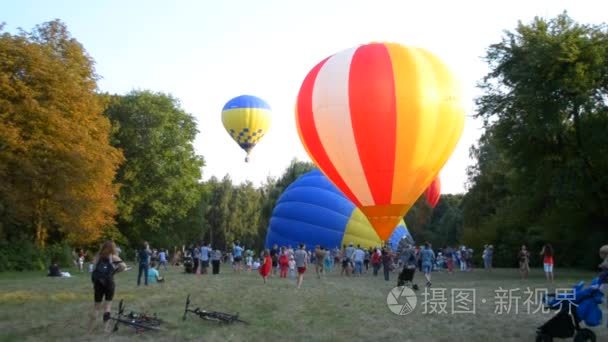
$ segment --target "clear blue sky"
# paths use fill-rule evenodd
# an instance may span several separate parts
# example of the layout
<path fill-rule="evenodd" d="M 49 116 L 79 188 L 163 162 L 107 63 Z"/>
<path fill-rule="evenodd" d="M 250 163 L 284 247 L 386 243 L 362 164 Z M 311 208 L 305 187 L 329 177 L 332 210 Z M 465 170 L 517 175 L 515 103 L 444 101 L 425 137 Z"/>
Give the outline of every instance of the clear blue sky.
<path fill-rule="evenodd" d="M 279 176 L 292 159 L 309 160 L 297 136 L 293 109 L 298 89 L 309 69 L 322 59 L 340 50 L 371 41 L 392 41 L 426 48 L 438 55 L 453 69 L 462 82 L 466 104 L 470 115 L 474 112 L 474 97 L 480 95 L 474 84 L 488 71 L 482 57 L 487 46 L 500 40 L 503 30 L 512 30 L 520 19 L 527 23 L 535 16 L 552 17 L 565 10 L 578 22 L 601 23 L 608 12 L 608 2 L 593 0 L 561 1 L 396 1 L 343 1 L 321 0 L 293 1 L 281 0 L 119 1 L 20 1 L 0 2 L 0 21 L 6 22 L 8 31 L 15 32 L 17 26 L 28 30 L 37 24 L 57 18 L 65 22 L 73 36 L 80 41 L 95 61 L 101 90 L 122 94 L 134 89 L 147 89 L 170 93 L 180 99 L 184 109 L 196 117 L 200 133 L 195 142 L 196 151 L 205 157 L 207 165 L 203 171 L 205 180 L 213 175 L 220 178 L 228 172 L 236 182 L 250 180 L 258 184 L 268 176 Z M 243 163 L 244 154 L 223 129 L 219 115 L 225 102 L 244 92 L 265 98 L 273 108 L 273 123 L 270 131 L 254 150 L 250 164 Z M 480 136 L 480 124 L 468 116 L 463 137 L 442 173 L 443 193 L 463 192 L 467 167 L 472 162 L 468 157 L 468 149 Z"/>

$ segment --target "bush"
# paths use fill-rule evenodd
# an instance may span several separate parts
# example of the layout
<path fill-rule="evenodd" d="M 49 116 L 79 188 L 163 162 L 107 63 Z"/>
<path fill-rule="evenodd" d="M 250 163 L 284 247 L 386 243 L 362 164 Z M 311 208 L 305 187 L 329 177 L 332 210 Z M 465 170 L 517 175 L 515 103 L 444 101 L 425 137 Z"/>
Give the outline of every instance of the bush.
<path fill-rule="evenodd" d="M 65 243 L 50 245 L 43 249 L 37 248 L 33 242 L 23 239 L 18 240 L 0 242 L 0 272 L 9 271 L 18 271 L 35 270 L 40 271 L 47 270 L 52 260 L 56 261 L 60 267 L 68 267 L 72 266 L 72 262 L 71 247 Z"/>
<path fill-rule="evenodd" d="M 37 248 L 36 247 L 33 242 L 25 240 L 19 240 L 15 241 L 4 241 L 0 243 L 0 271 L 12 271 L 39 270 L 45 270 L 45 258 L 44 253 Z"/>
<path fill-rule="evenodd" d="M 72 249 L 66 242 L 57 244 L 50 245 L 45 249 L 46 265 L 50 265 L 53 260 L 57 262 L 60 268 L 65 267 L 72 267 L 73 263 Z"/>

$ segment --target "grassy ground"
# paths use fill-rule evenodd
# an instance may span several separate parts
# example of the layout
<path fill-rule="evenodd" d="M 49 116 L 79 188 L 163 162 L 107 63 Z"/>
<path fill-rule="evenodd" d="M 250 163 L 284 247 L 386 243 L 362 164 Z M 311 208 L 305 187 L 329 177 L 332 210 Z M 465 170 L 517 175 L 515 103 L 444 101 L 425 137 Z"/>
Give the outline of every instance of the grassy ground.
<path fill-rule="evenodd" d="M 337 272 L 319 280 L 309 271 L 306 275 L 302 289 L 296 289 L 294 280 L 272 278 L 265 286 L 257 273 L 235 274 L 225 266 L 219 276 L 197 276 L 181 273 L 181 269 L 175 268 L 161 273 L 168 280 L 160 285 L 137 288 L 135 282 L 136 274 L 135 270 L 116 275 L 117 289 L 114 306 L 114 313 L 119 299 L 125 299 L 127 310 L 155 312 L 166 321 L 161 332 L 148 332 L 137 335 L 133 330 L 123 326 L 115 334 L 87 333 L 87 319 L 92 307 L 92 287 L 89 274 L 76 274 L 71 278 L 48 278 L 39 273 L 0 273 L 0 340 L 13 341 L 49 341 L 60 340 L 99 341 L 148 340 L 259 341 L 280 338 L 299 341 L 379 341 L 534 341 L 535 328 L 549 318 L 550 314 L 527 314 L 524 292 L 514 293 L 522 297 L 517 305 L 513 301 L 510 313 L 496 313 L 496 289 L 547 288 L 541 270 L 535 270 L 527 281 L 520 281 L 516 270 L 502 269 L 489 273 L 480 270 L 452 275 L 433 273 L 433 288 L 447 288 L 447 314 L 424 313 L 422 289 L 418 295 L 418 304 L 414 312 L 401 316 L 393 314 L 387 307 L 387 295 L 396 282 L 394 273 L 390 282 L 368 275 L 358 278 L 341 278 Z M 223 327 L 190 315 L 186 321 L 181 320 L 187 293 L 191 293 L 194 307 L 240 314 L 241 318 L 250 322 L 249 326 L 238 324 Z M 452 288 L 476 289 L 475 314 L 452 314 L 451 293 Z M 589 280 L 595 275 L 585 272 L 557 270 L 558 278 L 552 288 L 569 287 L 580 280 Z M 608 340 L 608 330 L 604 324 L 594 329 L 598 336 L 598 341 Z M 422 276 L 416 273 L 416 283 L 423 284 Z M 535 310 L 539 305 L 533 305 L 530 310 Z"/>

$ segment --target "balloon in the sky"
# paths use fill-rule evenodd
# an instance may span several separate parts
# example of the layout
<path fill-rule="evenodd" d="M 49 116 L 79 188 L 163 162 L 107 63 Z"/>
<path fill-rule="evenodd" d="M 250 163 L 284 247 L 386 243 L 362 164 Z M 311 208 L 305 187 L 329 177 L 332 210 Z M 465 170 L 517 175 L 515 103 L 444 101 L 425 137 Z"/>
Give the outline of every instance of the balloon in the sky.
<path fill-rule="evenodd" d="M 394 251 L 396 251 L 400 241 L 405 238 L 408 244 L 412 245 L 415 243 L 405 224 L 403 220 L 401 220 L 398 226 L 394 230 L 387 241 L 390 248 Z"/>
<path fill-rule="evenodd" d="M 381 246 L 382 242 L 362 212 L 351 202 L 318 170 L 314 170 L 301 176 L 282 193 L 273 211 L 265 244 L 269 248 L 273 245 L 296 247 L 300 242 L 306 244 L 308 248 L 313 248 L 316 244 L 328 248 L 333 248 L 351 243 L 355 245 L 359 244 L 363 247 L 370 247 Z"/>
<path fill-rule="evenodd" d="M 389 43 L 373 43 L 342 51 L 323 60 L 310 71 L 302 83 L 297 99 L 296 118 L 300 138 L 310 157 L 329 179 L 367 216 L 381 239 L 387 239 L 396 225 L 437 175 L 453 151 L 462 133 L 464 122 L 464 113 L 458 85 L 445 65 L 436 57 L 426 50 Z"/>
<path fill-rule="evenodd" d="M 271 109 L 267 102 L 257 97 L 249 95 L 242 95 L 232 99 L 225 104 L 222 111 L 222 121 L 225 128 L 231 136 L 247 154 L 245 161 L 247 161 L 251 151 L 260 140 L 267 132 L 270 126 L 270 117 Z"/>
<path fill-rule="evenodd" d="M 441 184 L 439 176 L 437 176 L 430 185 L 425 191 L 425 197 L 427 201 L 428 204 L 433 208 L 435 208 L 438 203 L 440 199 L 441 193 Z"/>

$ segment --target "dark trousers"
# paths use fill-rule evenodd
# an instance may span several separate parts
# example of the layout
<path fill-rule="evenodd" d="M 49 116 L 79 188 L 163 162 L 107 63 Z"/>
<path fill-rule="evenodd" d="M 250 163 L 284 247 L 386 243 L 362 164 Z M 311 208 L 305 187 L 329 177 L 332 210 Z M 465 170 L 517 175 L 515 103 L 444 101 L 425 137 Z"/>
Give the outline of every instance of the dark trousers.
<path fill-rule="evenodd" d="M 378 275 L 378 272 L 380 268 L 381 264 L 372 264 L 373 270 L 373 275 L 376 276 Z"/>
<path fill-rule="evenodd" d="M 385 265 L 383 265 L 384 277 L 386 281 L 389 281 L 389 270 L 390 272 L 389 266 Z"/>
<path fill-rule="evenodd" d="M 147 264 L 140 264 L 139 267 L 137 283 L 138 287 L 139 286 L 141 282 L 141 277 L 143 272 L 144 278 L 144 282 L 147 287 L 148 283 L 148 273 L 149 265 Z"/>
<path fill-rule="evenodd" d="M 220 260 L 212 260 L 212 273 L 215 274 L 219 274 L 220 266 Z"/>

